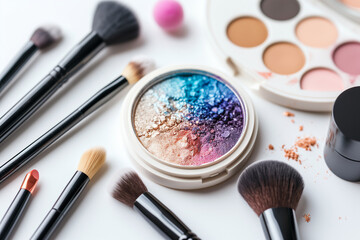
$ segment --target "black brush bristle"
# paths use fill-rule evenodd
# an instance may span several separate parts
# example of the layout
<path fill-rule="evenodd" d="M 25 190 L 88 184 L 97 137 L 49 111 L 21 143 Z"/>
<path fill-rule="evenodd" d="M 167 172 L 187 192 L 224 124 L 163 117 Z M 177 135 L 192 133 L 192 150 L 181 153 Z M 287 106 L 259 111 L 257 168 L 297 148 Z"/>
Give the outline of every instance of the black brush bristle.
<path fill-rule="evenodd" d="M 284 163 L 276 161 L 263 161 L 252 165 L 245 169 L 241 175 L 238 182 L 238 188 L 239 192 L 253 210 L 259 215 L 268 209 L 273 208 L 282 207 L 291 208 L 295 210 L 301 197 L 304 187 L 304 183 L 300 174 L 292 167 Z"/>
<path fill-rule="evenodd" d="M 137 198 L 142 194 L 148 191 L 145 185 L 137 173 L 133 171 L 130 171 L 123 174 L 115 185 L 114 190 L 113 188 L 112 196 L 117 200 L 131 207 L 133 207 L 134 204 Z"/>
<path fill-rule="evenodd" d="M 125 6 L 117 2 L 109 1 L 105 1 L 98 4 L 93 20 L 93 24 L 92 27 L 93 31 L 97 32 L 99 36 L 103 39 L 105 43 L 109 45 L 119 43 L 126 42 L 136 38 L 139 34 L 139 24 L 137 19 L 131 10 Z"/>

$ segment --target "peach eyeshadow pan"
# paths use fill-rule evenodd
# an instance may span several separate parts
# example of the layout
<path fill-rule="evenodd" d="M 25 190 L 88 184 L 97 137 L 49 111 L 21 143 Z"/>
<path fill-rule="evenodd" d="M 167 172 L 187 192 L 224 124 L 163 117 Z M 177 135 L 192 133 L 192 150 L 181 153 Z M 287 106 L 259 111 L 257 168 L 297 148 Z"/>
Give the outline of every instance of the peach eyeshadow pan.
<path fill-rule="evenodd" d="M 309 17 L 300 21 L 297 26 L 295 31 L 298 38 L 301 42 L 310 47 L 325 48 L 332 46 L 336 41 L 338 37 L 338 32 L 334 24 L 329 20 L 325 18 L 321 17 Z"/>
<path fill-rule="evenodd" d="M 360 1 L 358 0 L 341 0 L 341 2 L 350 7 L 360 9 Z"/>

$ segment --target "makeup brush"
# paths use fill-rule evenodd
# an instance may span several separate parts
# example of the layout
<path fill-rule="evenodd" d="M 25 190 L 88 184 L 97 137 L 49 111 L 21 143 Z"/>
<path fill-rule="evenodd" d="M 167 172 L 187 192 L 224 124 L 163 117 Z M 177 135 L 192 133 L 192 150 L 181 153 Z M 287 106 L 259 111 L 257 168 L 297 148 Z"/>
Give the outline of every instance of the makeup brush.
<path fill-rule="evenodd" d="M 30 198 L 34 191 L 36 186 L 39 179 L 39 175 L 38 171 L 34 169 L 27 174 L 18 192 L 10 206 L 6 212 L 0 223 L 0 240 L 7 240 L 11 233 L 26 207 Z"/>
<path fill-rule="evenodd" d="M 66 55 L 64 59 L 44 78 L 20 100 L 6 113 L 0 119 L 0 143 L 2 142 L 35 112 L 68 80 L 94 57 L 101 50 L 106 46 L 129 41 L 136 38 L 139 33 L 139 27 L 137 19 L 129 9 L 120 3 L 108 1 L 105 1 L 98 4 L 93 20 L 92 31 Z"/>
<path fill-rule="evenodd" d="M 263 161 L 254 164 L 245 169 L 240 176 L 238 183 L 238 188 L 239 192 L 245 200 L 260 218 L 261 223 L 265 234 L 266 239 L 271 240 L 277 239 L 296 240 L 300 239 L 297 226 L 295 212 L 304 188 L 304 183 L 300 174 L 292 167 L 287 164 L 276 161 Z"/>
<path fill-rule="evenodd" d="M 130 62 L 125 68 L 121 76 L 110 83 L 100 90 L 88 100 L 73 112 L 44 134 L 0 167 L 0 183 L 2 182 L 24 165 L 33 159 L 74 126 L 93 112 L 107 102 L 128 85 L 134 84 L 146 74 L 153 69 L 155 65 L 152 60 L 144 58 L 139 58 Z"/>
<path fill-rule="evenodd" d="M 149 222 L 160 230 L 163 235 L 172 240 L 200 240 L 200 238 L 194 233 L 169 209 L 147 190 L 146 186 L 136 172 L 130 171 L 123 174 L 115 185 L 112 194 L 113 198 L 128 206 L 133 208 L 140 212 Z"/>
<path fill-rule="evenodd" d="M 16 75 L 25 65 L 38 50 L 42 50 L 52 45 L 60 40 L 62 36 L 61 32 L 59 28 L 55 26 L 44 26 L 39 28 L 35 30 L 30 39 L 17 55 L 0 75 L 0 94 L 4 90 L 7 85 L 11 82 Z"/>
<path fill-rule="evenodd" d="M 49 239 L 56 228 L 60 223 L 63 218 L 70 209 L 75 202 L 83 191 L 89 182 L 102 166 L 104 164 L 106 156 L 105 150 L 102 148 L 94 148 L 85 152 L 82 156 L 78 166 L 77 170 L 59 197 L 51 209 L 30 239 L 37 240 L 44 240 Z"/>

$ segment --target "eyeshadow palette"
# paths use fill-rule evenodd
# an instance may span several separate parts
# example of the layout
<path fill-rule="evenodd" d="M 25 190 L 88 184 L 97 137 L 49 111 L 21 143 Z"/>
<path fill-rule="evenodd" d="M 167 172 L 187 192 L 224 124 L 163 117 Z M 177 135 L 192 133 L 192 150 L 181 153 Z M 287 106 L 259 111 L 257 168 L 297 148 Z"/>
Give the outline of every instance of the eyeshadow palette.
<path fill-rule="evenodd" d="M 330 111 L 334 101 L 341 91 L 360 83 L 360 44 L 358 34 L 341 18 L 337 17 L 319 1 L 273 0 L 252 1 L 240 0 L 223 1 L 217 0 L 208 0 L 207 15 L 208 26 L 212 41 L 218 51 L 220 58 L 232 68 L 235 74 L 266 98 L 276 103 L 297 109 L 312 111 Z"/>
<path fill-rule="evenodd" d="M 242 165 L 248 158 L 253 148 L 257 136 L 258 126 L 255 112 L 250 98 L 233 79 L 212 69 L 198 66 L 176 66 L 156 70 L 146 76 L 131 89 L 125 100 L 122 115 L 122 132 L 126 138 L 124 143 L 134 162 L 153 180 L 158 183 L 172 188 L 185 189 L 193 189 L 209 187 L 225 180 L 240 169 Z"/>

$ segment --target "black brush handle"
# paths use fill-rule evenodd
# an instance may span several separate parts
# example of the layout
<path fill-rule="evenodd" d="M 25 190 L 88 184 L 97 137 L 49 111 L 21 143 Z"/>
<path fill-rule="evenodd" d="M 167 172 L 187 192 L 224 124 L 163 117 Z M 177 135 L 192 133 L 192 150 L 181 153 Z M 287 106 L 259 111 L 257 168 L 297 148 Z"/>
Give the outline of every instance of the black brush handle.
<path fill-rule="evenodd" d="M 33 142 L 12 158 L 0 167 L 0 184 L 4 181 L 10 176 L 27 163 L 33 159 L 42 152 L 63 135 L 74 126 L 93 112 L 107 102 L 119 92 L 128 85 L 126 78 L 122 76 L 116 79 L 103 88 L 94 95 L 77 109 L 44 134 L 39 138 Z"/>
<path fill-rule="evenodd" d="M 264 232 L 265 236 L 267 240 L 274 240 L 278 239 L 289 240 L 300 240 L 296 219 L 295 211 L 290 208 L 272 208 L 266 210 L 260 215 L 260 219 Z"/>
<path fill-rule="evenodd" d="M 60 223 L 63 218 L 81 194 L 90 180 L 88 176 L 81 171 L 77 171 L 71 179 L 49 212 L 31 237 L 31 240 L 44 240 L 49 239 L 56 228 Z"/>
<path fill-rule="evenodd" d="M 160 230 L 163 235 L 172 240 L 200 240 L 200 238 L 194 233 L 169 209 L 163 204 L 154 196 L 150 193 L 146 192 L 136 199 L 134 204 L 134 208 L 138 210 L 149 222 Z"/>
<path fill-rule="evenodd" d="M 7 85 L 13 80 L 16 75 L 24 66 L 31 58 L 37 51 L 38 49 L 37 47 L 33 42 L 29 41 L 21 50 L 10 63 L 3 71 L 0 75 L 0 93 L 4 90 Z"/>
<path fill-rule="evenodd" d="M 106 45 L 103 41 L 95 32 L 92 32 L 84 38 L 55 68 L 20 100 L 6 113 L 0 118 L 0 143 L 2 142 L 24 122 L 46 102 L 69 78 L 80 69 L 94 56 Z"/>
<path fill-rule="evenodd" d="M 8 239 L 17 222 L 22 214 L 30 198 L 31 194 L 28 190 L 24 189 L 20 189 L 10 206 L 6 212 L 0 223 L 0 240 L 4 240 Z"/>

